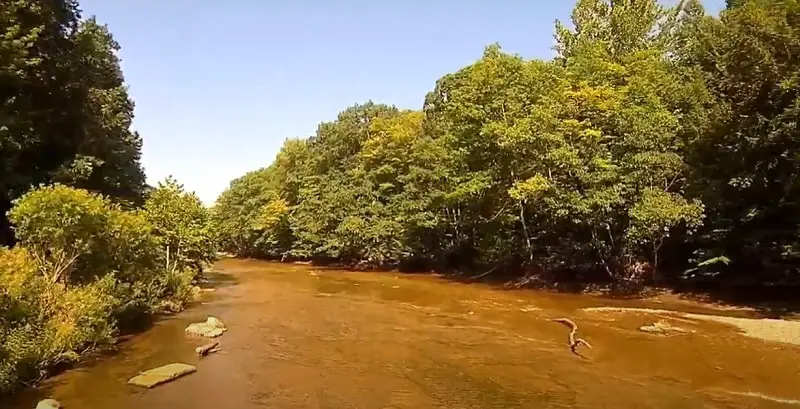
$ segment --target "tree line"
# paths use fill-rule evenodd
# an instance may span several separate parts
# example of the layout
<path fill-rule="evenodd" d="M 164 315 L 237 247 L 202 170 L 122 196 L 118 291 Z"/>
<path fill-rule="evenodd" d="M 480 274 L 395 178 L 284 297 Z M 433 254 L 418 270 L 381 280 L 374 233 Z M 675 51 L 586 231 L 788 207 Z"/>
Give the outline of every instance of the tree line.
<path fill-rule="evenodd" d="M 153 187 L 147 186 L 140 161 L 141 137 L 130 129 L 133 112 L 116 52 L 119 48 L 108 29 L 93 18 L 83 19 L 74 0 L 5 0 L 0 3 L 0 394 L 40 381 L 54 367 L 75 363 L 85 351 L 113 346 L 116 336 L 150 314 L 180 311 L 198 292 L 192 281 L 216 255 L 208 209 L 172 177 Z"/>
<path fill-rule="evenodd" d="M 707 15 L 699 1 L 684 0 L 674 7 L 664 7 L 655 0 L 578 0 L 568 24 L 555 22 L 556 56 L 550 60 L 528 60 L 505 52 L 496 44 L 488 46 L 479 60 L 438 80 L 419 111 L 370 102 L 345 108 L 334 121 L 321 123 L 313 137 L 287 139 L 273 163 L 233 180 L 214 205 L 212 220 L 221 248 L 241 256 L 330 262 L 413 269 L 481 269 L 498 266 L 521 273 L 540 271 L 577 279 L 650 280 L 662 282 L 690 276 L 732 281 L 766 282 L 796 279 L 800 257 L 800 133 L 797 126 L 800 115 L 800 2 L 793 0 L 731 0 L 719 16 Z"/>

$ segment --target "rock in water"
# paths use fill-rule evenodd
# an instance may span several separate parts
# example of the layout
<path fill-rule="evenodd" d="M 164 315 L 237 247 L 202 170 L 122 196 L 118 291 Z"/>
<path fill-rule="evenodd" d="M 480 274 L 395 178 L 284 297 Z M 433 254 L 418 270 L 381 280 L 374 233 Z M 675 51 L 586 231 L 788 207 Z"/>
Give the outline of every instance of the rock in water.
<path fill-rule="evenodd" d="M 192 373 L 196 371 L 196 367 L 187 364 L 179 363 L 173 363 L 145 371 L 136 376 L 128 381 L 128 384 L 147 388 L 151 388 L 164 383 L 172 381 L 182 376 Z"/>
<path fill-rule="evenodd" d="M 669 322 L 661 320 L 654 323 L 650 325 L 639 327 L 639 331 L 655 334 L 665 335 L 676 334 L 683 334 L 690 333 L 694 332 L 694 331 L 680 327 L 674 326 L 669 323 Z"/>
<path fill-rule="evenodd" d="M 53 399 L 46 399 L 39 401 L 35 409 L 58 409 L 62 408 L 62 405 L 57 400 Z"/>
<path fill-rule="evenodd" d="M 226 327 L 225 326 L 220 320 L 215 317 L 211 316 L 209 316 L 206 321 L 205 324 L 211 327 L 224 329 Z"/>
<path fill-rule="evenodd" d="M 192 323 L 184 330 L 188 334 L 213 338 L 221 336 L 227 329 L 221 321 L 215 317 L 209 316 L 205 322 L 197 323 Z"/>
<path fill-rule="evenodd" d="M 200 287 L 196 286 L 192 286 L 191 289 L 191 295 L 193 300 L 195 301 L 199 301 L 202 297 L 202 291 Z"/>

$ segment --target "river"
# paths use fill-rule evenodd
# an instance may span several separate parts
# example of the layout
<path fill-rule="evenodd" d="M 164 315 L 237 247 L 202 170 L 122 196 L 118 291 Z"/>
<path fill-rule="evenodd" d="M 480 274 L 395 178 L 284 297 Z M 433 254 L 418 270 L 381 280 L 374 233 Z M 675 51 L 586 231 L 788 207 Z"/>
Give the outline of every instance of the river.
<path fill-rule="evenodd" d="M 68 409 L 343 408 L 499 408 L 783 408 L 800 406 L 800 347 L 746 337 L 724 324 L 691 322 L 695 332 L 664 337 L 639 331 L 637 327 L 654 322 L 654 317 L 644 314 L 589 313 L 580 308 L 596 306 L 674 308 L 687 309 L 689 305 L 601 299 L 596 297 L 528 291 L 505 291 L 482 285 L 456 283 L 438 277 L 340 271 L 303 266 L 240 260 L 225 260 L 217 264 L 216 290 L 185 312 L 159 321 L 150 329 L 123 342 L 116 353 L 86 363 L 47 380 L 42 386 L 5 399 L 0 408 L 33 408 L 39 398 L 54 397 Z M 127 380 L 142 370 L 178 361 L 198 366 L 197 372 L 148 391 L 125 384 Z M 206 341 L 185 336 L 186 324 L 204 320 L 209 314 L 221 318 L 230 329 L 220 339 L 222 351 L 200 359 L 193 349 Z M 593 349 L 579 349 L 581 356 L 572 354 L 567 346 L 567 328 L 548 319 L 568 316 L 579 324 L 579 335 L 591 343 Z"/>

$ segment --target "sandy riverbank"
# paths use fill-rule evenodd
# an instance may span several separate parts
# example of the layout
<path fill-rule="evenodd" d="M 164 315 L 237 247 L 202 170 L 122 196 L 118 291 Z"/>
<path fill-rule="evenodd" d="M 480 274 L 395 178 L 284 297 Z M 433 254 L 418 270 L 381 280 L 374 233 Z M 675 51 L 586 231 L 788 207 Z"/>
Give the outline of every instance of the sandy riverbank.
<path fill-rule="evenodd" d="M 800 321 L 773 319 L 763 319 L 732 317 L 719 315 L 688 313 L 670 310 L 645 308 L 596 307 L 582 308 L 585 312 L 608 313 L 637 313 L 659 315 L 668 315 L 682 317 L 687 319 L 717 322 L 733 326 L 742 331 L 744 335 L 762 340 L 800 345 Z"/>

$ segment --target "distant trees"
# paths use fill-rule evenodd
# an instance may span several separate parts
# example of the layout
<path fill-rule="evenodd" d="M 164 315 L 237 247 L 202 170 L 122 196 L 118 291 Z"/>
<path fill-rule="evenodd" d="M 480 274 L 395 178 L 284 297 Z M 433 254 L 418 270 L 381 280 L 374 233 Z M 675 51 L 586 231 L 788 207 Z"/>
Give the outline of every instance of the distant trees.
<path fill-rule="evenodd" d="M 321 124 L 316 134 L 307 140 L 289 140 L 272 165 L 235 180 L 214 207 L 213 221 L 225 249 L 239 254 L 257 257 L 314 259 L 381 266 L 403 265 L 468 268 L 499 263 L 517 267 L 591 272 L 614 279 L 660 279 L 657 270 L 668 274 L 715 269 L 729 272 L 747 268 L 755 280 L 767 280 L 767 272 L 797 273 L 800 224 L 798 209 L 799 136 L 797 126 L 800 38 L 800 5 L 793 1 L 750 0 L 731 2 L 719 18 L 706 16 L 698 1 L 686 0 L 671 8 L 652 0 L 616 2 L 589 0 L 576 4 L 571 26 L 556 24 L 557 56 L 552 61 L 528 61 L 490 45 L 476 63 L 439 79 L 421 111 L 404 111 L 370 102 L 345 109 L 336 121 Z"/>

